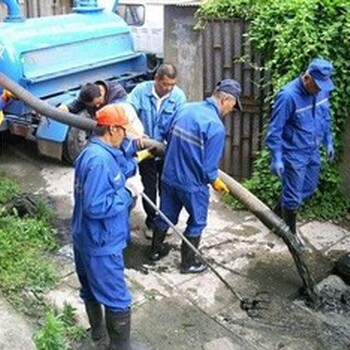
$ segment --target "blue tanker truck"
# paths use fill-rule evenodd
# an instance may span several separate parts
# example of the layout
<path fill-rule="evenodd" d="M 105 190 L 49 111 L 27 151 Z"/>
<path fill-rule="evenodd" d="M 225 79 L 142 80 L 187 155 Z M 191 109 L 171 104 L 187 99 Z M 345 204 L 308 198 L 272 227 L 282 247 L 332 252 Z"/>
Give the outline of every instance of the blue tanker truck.
<path fill-rule="evenodd" d="M 1 0 L 7 6 L 7 16 L 0 26 L 0 72 L 4 74 L 36 97 L 54 106 L 68 103 L 77 96 L 82 85 L 98 80 L 120 81 L 127 89 L 147 76 L 147 60 L 145 54 L 135 51 L 130 29 L 120 16 L 99 6 L 96 0 L 76 0 L 71 14 L 28 19 L 24 18 L 16 0 Z M 36 142 L 39 154 L 61 160 L 72 162 L 86 143 L 88 132 L 68 125 L 53 119 L 48 115 L 41 115 L 20 99 L 14 99 L 4 109 L 4 119 L 0 126 L 0 132 L 6 131 Z"/>

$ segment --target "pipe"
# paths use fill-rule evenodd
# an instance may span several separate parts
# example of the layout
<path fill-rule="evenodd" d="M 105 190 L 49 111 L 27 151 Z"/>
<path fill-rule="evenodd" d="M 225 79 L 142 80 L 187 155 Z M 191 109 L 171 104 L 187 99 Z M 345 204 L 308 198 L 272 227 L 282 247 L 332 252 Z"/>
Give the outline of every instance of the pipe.
<path fill-rule="evenodd" d="M 0 71 L 0 83 L 4 88 L 8 90 L 35 110 L 42 115 L 47 116 L 55 120 L 69 125 L 78 128 L 89 131 L 93 130 L 96 126 L 96 122 L 94 120 L 70 113 L 65 112 L 32 95 L 31 93 L 9 78 Z M 152 153 L 156 156 L 164 155 L 165 151 L 165 145 L 162 143 L 152 139 L 143 139 L 144 148 L 151 148 L 153 149 Z"/>
<path fill-rule="evenodd" d="M 0 71 L 0 85 L 1 85 L 27 104 L 42 115 L 47 116 L 55 120 L 69 125 L 78 128 L 85 130 L 91 130 L 95 128 L 96 122 L 88 118 L 77 115 L 70 113 L 64 112 L 57 108 L 38 98 L 33 95 L 28 91 L 18 84 L 9 78 Z"/>
<path fill-rule="evenodd" d="M 320 304 L 320 299 L 315 289 L 315 283 L 305 263 L 304 255 L 305 251 L 302 249 L 302 245 L 297 236 L 292 233 L 286 223 L 261 201 L 239 183 L 223 171 L 219 170 L 219 176 L 225 183 L 228 187 L 231 193 L 261 221 L 266 226 L 279 237 L 283 239 L 289 250 L 292 256 L 299 274 L 302 280 L 308 300 L 313 307 L 317 308 Z"/>
<path fill-rule="evenodd" d="M 115 13 L 118 11 L 119 4 L 119 0 L 115 0 L 115 1 L 113 5 L 112 12 Z"/>
<path fill-rule="evenodd" d="M 219 176 L 225 183 L 228 187 L 232 195 L 234 196 L 257 217 L 260 221 L 285 242 L 292 256 L 299 274 L 304 286 L 307 300 L 313 308 L 318 308 L 320 304 L 320 299 L 315 289 L 315 283 L 305 263 L 304 255 L 305 251 L 302 249 L 302 245 L 297 236 L 292 233 L 286 223 L 261 201 L 239 183 L 223 171 L 219 170 Z M 158 149 L 159 152 L 165 151 L 165 145 L 163 149 Z"/>
<path fill-rule="evenodd" d="M 7 15 L 4 21 L 5 22 L 21 22 L 25 21 L 25 18 L 23 17 L 21 9 L 17 1 L 15 0 L 2 0 L 5 5 L 6 5 L 7 9 Z"/>
<path fill-rule="evenodd" d="M 292 255 L 300 276 L 304 284 L 307 295 L 309 300 L 313 306 L 318 306 L 320 301 L 315 289 L 315 284 L 304 261 L 304 252 L 300 242 L 295 235 L 292 234 L 289 228 L 282 219 L 277 216 L 274 212 L 256 197 L 235 180 L 219 169 L 219 175 L 226 184 L 233 195 L 254 214 L 274 233 L 283 239 Z M 38 112 L 60 122 L 65 123 L 71 126 L 90 131 L 96 127 L 96 121 L 70 113 L 64 112 L 33 95 L 18 84 L 0 72 L 0 84 Z M 166 150 L 165 145 L 157 141 L 150 139 L 144 139 L 144 148 L 156 148 L 154 154 L 158 156 L 164 156 Z"/>
<path fill-rule="evenodd" d="M 103 11 L 103 7 L 98 6 L 97 1 L 98 0 L 76 0 L 74 4 L 73 11 L 73 12 L 78 13 L 84 13 L 99 12 Z"/>

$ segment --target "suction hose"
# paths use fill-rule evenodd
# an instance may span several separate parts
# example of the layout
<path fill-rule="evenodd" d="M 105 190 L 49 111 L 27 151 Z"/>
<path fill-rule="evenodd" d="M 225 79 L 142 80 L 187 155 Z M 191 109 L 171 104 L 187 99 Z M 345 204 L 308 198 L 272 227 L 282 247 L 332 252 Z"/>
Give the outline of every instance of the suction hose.
<path fill-rule="evenodd" d="M 38 98 L 18 84 L 4 74 L 0 72 L 0 85 L 11 92 L 11 93 L 31 107 L 37 112 L 42 115 L 47 116 L 55 120 L 73 127 L 89 131 L 93 130 L 96 126 L 96 122 L 94 120 L 67 112 L 65 112 L 51 105 L 45 101 Z M 157 156 L 165 154 L 165 145 L 152 139 L 143 139 L 144 148 L 150 148 L 154 149 L 153 154 Z"/>
<path fill-rule="evenodd" d="M 227 185 L 233 195 L 270 229 L 284 241 L 292 255 L 298 271 L 304 285 L 309 301 L 314 305 L 319 305 L 319 298 L 314 288 L 314 282 L 303 259 L 303 252 L 301 245 L 296 236 L 292 234 L 288 226 L 268 207 L 256 197 L 231 177 L 222 171 L 219 171 L 219 175 Z M 39 113 L 58 121 L 80 129 L 89 130 L 93 130 L 96 126 L 96 122 L 90 119 L 70 113 L 64 112 L 42 100 L 34 96 L 18 84 L 7 77 L 7 76 L 0 72 L 0 84 Z M 152 139 L 144 139 L 144 148 L 155 148 L 154 154 L 158 156 L 164 155 L 165 151 L 165 145 Z"/>
<path fill-rule="evenodd" d="M 292 256 L 299 274 L 302 280 L 308 300 L 312 306 L 316 308 L 320 305 L 320 300 L 318 295 L 315 290 L 315 284 L 311 275 L 304 261 L 304 251 L 301 244 L 296 235 L 294 235 L 284 221 L 278 216 L 267 206 L 239 183 L 223 171 L 219 170 L 219 176 L 225 183 L 228 187 L 232 195 L 242 203 L 247 208 L 268 228 L 285 242 Z"/>

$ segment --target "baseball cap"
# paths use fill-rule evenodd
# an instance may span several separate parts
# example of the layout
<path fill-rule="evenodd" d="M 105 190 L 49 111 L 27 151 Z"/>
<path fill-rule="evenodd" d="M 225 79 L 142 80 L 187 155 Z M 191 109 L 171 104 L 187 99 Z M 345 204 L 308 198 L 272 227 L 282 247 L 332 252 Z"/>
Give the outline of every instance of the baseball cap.
<path fill-rule="evenodd" d="M 130 124 L 124 108 L 118 105 L 113 104 L 109 104 L 100 109 L 96 113 L 96 121 L 98 126 L 114 126 L 112 125 L 123 127 L 126 131 L 136 135 L 136 132 L 132 125 Z"/>
<path fill-rule="evenodd" d="M 215 90 L 216 91 L 221 91 L 231 95 L 235 97 L 236 101 L 236 104 L 239 110 L 242 110 L 242 107 L 240 99 L 241 93 L 241 87 L 239 83 L 236 80 L 232 79 L 224 79 L 217 83 Z"/>
<path fill-rule="evenodd" d="M 330 91 L 334 89 L 334 85 L 331 79 L 331 75 L 332 73 L 333 67 L 332 63 L 326 60 L 317 58 L 312 61 L 309 65 L 307 71 L 312 77 L 317 85 L 320 89 L 326 91 Z"/>

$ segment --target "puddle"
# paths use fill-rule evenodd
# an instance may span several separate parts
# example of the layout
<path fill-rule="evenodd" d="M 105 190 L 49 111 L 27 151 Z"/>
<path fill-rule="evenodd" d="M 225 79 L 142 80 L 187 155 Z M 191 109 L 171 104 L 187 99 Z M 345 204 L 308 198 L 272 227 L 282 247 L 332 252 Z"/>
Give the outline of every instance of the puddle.
<path fill-rule="evenodd" d="M 143 265 L 148 264 L 149 264 L 148 258 L 147 258 L 149 251 L 149 244 L 142 244 L 138 242 L 132 242 L 128 244 L 128 245 L 124 250 L 124 260 L 125 268 L 132 269 L 139 271 L 146 274 L 148 273 L 148 269 Z"/>

